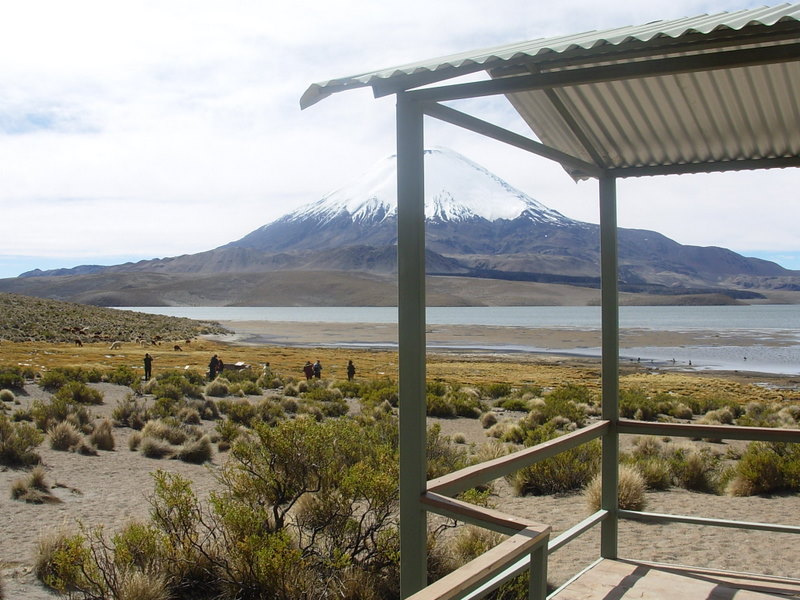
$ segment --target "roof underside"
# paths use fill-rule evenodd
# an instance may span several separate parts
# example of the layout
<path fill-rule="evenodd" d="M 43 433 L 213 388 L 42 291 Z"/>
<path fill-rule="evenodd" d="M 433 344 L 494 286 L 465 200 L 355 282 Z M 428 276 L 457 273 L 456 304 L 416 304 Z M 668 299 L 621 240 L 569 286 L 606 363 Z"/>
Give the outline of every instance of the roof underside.
<path fill-rule="evenodd" d="M 573 177 L 579 178 L 604 172 L 622 177 L 655 174 L 795 166 L 800 166 L 800 105 L 796 96 L 800 86 L 800 5 L 787 5 L 669 21 L 522 43 L 445 57 L 315 84 L 300 99 L 304 108 L 336 92 L 371 85 L 376 96 L 403 92 L 430 106 L 442 101 L 504 93 L 541 143 L 555 154 Z M 450 85 L 447 80 L 480 71 L 488 72 L 492 80 Z M 441 117 L 443 109 L 435 105 L 428 114 Z"/>

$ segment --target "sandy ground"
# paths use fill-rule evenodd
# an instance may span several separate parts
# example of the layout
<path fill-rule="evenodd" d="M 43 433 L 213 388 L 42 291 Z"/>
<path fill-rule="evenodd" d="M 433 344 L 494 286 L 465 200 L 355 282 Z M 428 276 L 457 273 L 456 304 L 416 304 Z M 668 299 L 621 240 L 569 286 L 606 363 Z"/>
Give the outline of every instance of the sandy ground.
<path fill-rule="evenodd" d="M 64 524 L 72 527 L 78 520 L 88 525 L 103 525 L 111 531 L 132 519 L 146 519 L 149 508 L 146 497 L 153 490 L 151 473 L 158 468 L 178 472 L 192 479 L 199 497 L 203 498 L 215 487 L 214 472 L 225 459 L 225 454 L 216 454 L 211 465 L 197 466 L 174 460 L 151 460 L 127 449 L 131 429 L 115 429 L 116 450 L 90 457 L 50 450 L 46 442 L 40 448 L 48 479 L 61 503 L 34 505 L 11 500 L 9 491 L 13 482 L 26 473 L 0 467 L 0 562 L 7 600 L 41 600 L 54 597 L 34 579 L 32 565 L 39 534 Z M 789 535 L 681 525 L 648 525 L 624 522 L 620 528 L 620 556 L 624 557 L 794 577 L 800 573 L 800 549 Z M 744 498 L 720 497 L 678 490 L 648 494 L 648 511 L 793 525 L 799 525 L 800 499 L 797 495 Z M 276 343 L 335 343 L 350 339 L 371 342 L 397 339 L 395 329 L 371 325 L 341 327 L 317 324 L 237 324 L 234 328 L 241 343 L 255 336 L 267 336 Z M 577 523 L 588 514 L 582 495 L 517 498 L 501 479 L 494 484 L 493 503 L 497 509 L 552 525 L 554 536 Z M 429 335 L 452 341 L 462 334 L 488 339 L 509 339 L 509 334 L 522 336 L 535 335 L 549 348 L 574 347 L 578 340 L 597 346 L 596 332 L 494 328 L 436 328 Z M 596 559 L 599 549 L 599 532 L 596 528 L 551 556 L 549 580 L 558 585 Z M 467 444 L 476 446 L 490 441 L 476 419 L 430 419 L 441 424 L 444 435 L 463 434 Z M 105 395 L 105 404 L 92 409 L 98 419 L 109 414 L 128 389 L 106 384 L 97 384 Z M 44 394 L 37 386 L 29 386 L 20 400 L 26 405 Z M 676 335 L 669 343 L 687 334 L 675 333 L 648 338 L 648 346 Z M 725 453 L 726 445 L 715 444 L 719 452 Z M 502 417 L 512 420 L 520 415 L 509 414 Z"/>

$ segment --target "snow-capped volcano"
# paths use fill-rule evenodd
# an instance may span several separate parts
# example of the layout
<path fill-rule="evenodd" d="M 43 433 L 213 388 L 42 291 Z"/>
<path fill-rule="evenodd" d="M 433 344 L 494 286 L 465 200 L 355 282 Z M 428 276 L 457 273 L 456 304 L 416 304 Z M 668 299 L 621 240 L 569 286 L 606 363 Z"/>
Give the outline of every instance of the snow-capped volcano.
<path fill-rule="evenodd" d="M 512 220 L 527 212 L 529 217 L 546 222 L 564 222 L 569 220 L 556 211 L 548 208 L 479 165 L 460 154 L 447 148 L 436 147 L 425 151 L 425 213 L 427 219 L 443 221 L 467 221 L 477 217 L 492 221 L 499 219 Z M 354 222 L 365 221 L 377 222 L 397 214 L 397 156 L 391 155 L 378 162 L 368 171 L 352 182 L 324 196 L 321 200 L 305 206 L 285 216 L 285 219 L 303 219 L 332 220 L 347 214 Z"/>
<path fill-rule="evenodd" d="M 262 227 L 230 245 L 265 250 L 285 250 L 298 247 L 321 248 L 326 236 L 319 237 L 321 230 L 336 226 L 336 246 L 345 243 L 393 243 L 397 212 L 397 158 L 393 155 L 383 159 L 354 181 Z M 425 213 L 429 226 L 481 221 L 489 223 L 522 219 L 528 222 L 559 227 L 572 225 L 576 222 L 545 206 L 469 159 L 449 149 L 436 147 L 425 150 Z M 344 223 L 350 223 L 355 234 L 349 241 L 340 237 Z M 315 230 L 315 236 L 303 235 L 310 229 Z"/>

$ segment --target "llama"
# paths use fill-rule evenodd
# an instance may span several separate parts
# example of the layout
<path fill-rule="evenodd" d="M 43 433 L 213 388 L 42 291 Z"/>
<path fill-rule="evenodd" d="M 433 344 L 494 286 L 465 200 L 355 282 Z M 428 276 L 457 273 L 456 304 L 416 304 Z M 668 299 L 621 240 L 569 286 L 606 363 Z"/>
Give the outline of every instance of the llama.
<path fill-rule="evenodd" d="M 114 341 L 110 346 L 109 348 L 110 350 L 114 350 L 121 349 L 122 345 L 122 342 L 120 341 Z"/>
<path fill-rule="evenodd" d="M 174 345 L 174 351 L 182 351 L 182 350 L 181 346 L 177 345 Z"/>
<path fill-rule="evenodd" d="M 76 338 L 74 341 L 74 345 L 79 347 L 83 347 L 82 341 L 81 340 Z"/>

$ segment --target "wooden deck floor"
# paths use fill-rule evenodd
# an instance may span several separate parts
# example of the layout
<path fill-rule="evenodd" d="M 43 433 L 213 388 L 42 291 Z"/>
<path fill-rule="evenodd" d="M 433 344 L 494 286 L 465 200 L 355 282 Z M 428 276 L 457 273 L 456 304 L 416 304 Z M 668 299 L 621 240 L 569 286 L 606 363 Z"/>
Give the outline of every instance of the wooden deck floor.
<path fill-rule="evenodd" d="M 588 570 L 553 597 L 552 600 L 732 600 L 762 600 L 778 598 L 800 598 L 800 580 L 762 576 L 738 574 L 684 567 L 677 567 L 625 560 L 602 560 Z"/>

